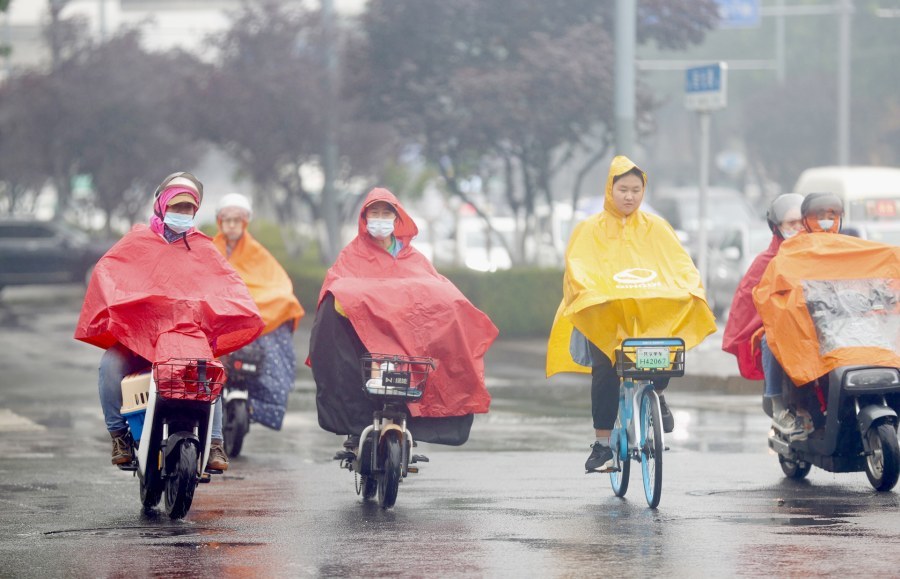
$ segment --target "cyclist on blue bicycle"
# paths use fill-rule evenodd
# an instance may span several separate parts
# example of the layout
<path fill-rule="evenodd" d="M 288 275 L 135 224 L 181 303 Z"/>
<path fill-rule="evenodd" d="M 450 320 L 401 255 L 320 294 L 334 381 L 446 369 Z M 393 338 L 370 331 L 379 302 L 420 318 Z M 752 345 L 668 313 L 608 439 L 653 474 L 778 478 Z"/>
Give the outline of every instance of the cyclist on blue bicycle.
<path fill-rule="evenodd" d="M 671 227 L 663 218 L 640 210 L 646 186 L 646 174 L 625 156 L 617 156 L 612 161 L 606 184 L 604 210 L 577 225 L 572 234 L 566 253 L 566 265 L 563 283 L 564 296 L 556 315 L 548 344 L 547 377 L 559 372 L 592 373 L 592 415 L 596 438 L 585 466 L 586 472 L 608 472 L 617 468 L 609 439 L 618 411 L 619 378 L 610 360 L 625 337 L 680 337 L 690 349 L 716 330 L 713 314 L 707 304 L 699 273 Z M 674 421 L 664 397 L 659 395 L 664 431 L 672 432 Z M 654 387 L 661 392 L 668 384 L 668 378 L 655 380 Z"/>

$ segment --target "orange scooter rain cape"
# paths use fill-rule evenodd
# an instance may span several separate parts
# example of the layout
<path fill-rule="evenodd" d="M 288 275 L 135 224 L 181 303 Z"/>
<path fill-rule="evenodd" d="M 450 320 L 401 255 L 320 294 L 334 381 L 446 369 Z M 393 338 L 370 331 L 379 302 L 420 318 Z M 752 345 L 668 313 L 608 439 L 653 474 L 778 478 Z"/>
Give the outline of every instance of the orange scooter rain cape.
<path fill-rule="evenodd" d="M 368 194 L 359 217 L 357 237 L 344 248 L 328 272 L 319 296 L 319 306 L 328 294 L 332 294 L 368 352 L 432 357 L 438 366 L 429 376 L 428 383 L 421 401 L 407 404 L 411 417 L 451 417 L 488 412 L 491 399 L 484 382 L 484 355 L 497 336 L 498 330 L 487 316 L 479 310 L 447 279 L 436 271 L 427 258 L 409 244 L 419 230 L 393 194 L 386 189 L 376 188 Z M 376 201 L 386 201 L 398 212 L 393 235 L 404 244 L 396 258 L 375 243 L 366 230 L 365 207 Z"/>
<path fill-rule="evenodd" d="M 263 336 L 276 329 L 289 320 L 293 321 L 294 331 L 305 313 L 295 295 L 291 279 L 279 263 L 248 231 L 244 231 L 228 258 L 228 262 L 235 269 L 246 284 L 253 299 L 256 304 L 265 323 Z M 226 255 L 227 240 L 220 231 L 212 240 L 222 255 Z"/>
<path fill-rule="evenodd" d="M 681 337 L 691 349 L 716 330 L 714 317 L 706 302 L 698 271 L 669 224 L 660 217 L 638 210 L 627 216 L 616 210 L 612 196 L 613 178 L 629 171 L 637 165 L 622 155 L 613 159 L 606 185 L 604 210 L 578 224 L 572 234 L 566 254 L 566 269 L 563 282 L 564 297 L 557 311 L 548 342 L 546 372 L 548 377 L 560 372 L 591 372 L 590 368 L 576 363 L 570 352 L 570 340 L 575 327 L 612 360 L 622 340 L 628 337 Z"/>
<path fill-rule="evenodd" d="M 261 332 L 264 324 L 244 282 L 213 246 L 210 238 L 199 232 L 188 233 L 187 239 L 190 249 L 183 240 L 170 243 L 144 225 L 137 225 L 99 260 L 91 277 L 74 338 L 105 349 L 119 343 L 150 362 L 163 362 L 176 358 L 210 359 L 235 351 L 255 339 Z"/>
<path fill-rule="evenodd" d="M 840 234 L 819 232 L 800 234 L 783 242 L 780 250 L 770 263 L 753 293 L 754 301 L 762 319 L 769 347 L 793 382 L 800 387 L 841 366 L 859 364 L 900 367 L 900 248 Z"/>

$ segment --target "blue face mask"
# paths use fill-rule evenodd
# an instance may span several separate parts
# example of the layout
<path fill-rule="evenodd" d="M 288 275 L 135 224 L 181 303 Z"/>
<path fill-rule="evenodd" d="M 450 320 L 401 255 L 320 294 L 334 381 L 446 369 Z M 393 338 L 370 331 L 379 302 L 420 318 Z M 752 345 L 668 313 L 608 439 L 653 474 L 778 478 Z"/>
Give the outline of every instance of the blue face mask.
<path fill-rule="evenodd" d="M 164 222 L 170 229 L 176 233 L 184 233 L 194 226 L 194 217 L 191 215 L 171 212 L 167 212 L 164 218 Z"/>
<path fill-rule="evenodd" d="M 389 219 L 367 219 L 367 230 L 375 239 L 385 239 L 393 233 L 394 229 L 394 218 Z"/>

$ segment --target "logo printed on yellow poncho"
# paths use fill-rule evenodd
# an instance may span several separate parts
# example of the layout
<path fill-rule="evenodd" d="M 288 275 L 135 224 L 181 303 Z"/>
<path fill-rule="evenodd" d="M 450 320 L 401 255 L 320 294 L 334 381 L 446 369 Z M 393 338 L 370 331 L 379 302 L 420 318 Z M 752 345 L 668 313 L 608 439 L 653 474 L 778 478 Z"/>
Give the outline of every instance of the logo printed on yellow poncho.
<path fill-rule="evenodd" d="M 631 268 L 618 272 L 613 276 L 613 280 L 617 282 L 616 289 L 635 288 L 648 288 L 661 286 L 660 282 L 649 283 L 658 278 L 658 273 L 653 270 L 642 268 Z"/>

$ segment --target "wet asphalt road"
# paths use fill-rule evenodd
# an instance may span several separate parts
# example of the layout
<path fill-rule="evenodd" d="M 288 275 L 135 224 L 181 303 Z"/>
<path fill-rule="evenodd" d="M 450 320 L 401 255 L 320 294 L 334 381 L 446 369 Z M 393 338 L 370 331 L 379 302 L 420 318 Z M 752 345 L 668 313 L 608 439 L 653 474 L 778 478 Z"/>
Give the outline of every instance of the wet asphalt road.
<path fill-rule="evenodd" d="M 418 450 L 432 459 L 402 484 L 396 507 L 385 511 L 356 497 L 353 476 L 330 460 L 341 439 L 317 428 L 310 373 L 301 371 L 283 431 L 277 433 L 255 425 L 228 473 L 198 488 L 191 511 L 183 521 L 171 521 L 162 513 L 143 514 L 139 505 L 137 479 L 108 465 L 109 444 L 96 396 L 96 368 L 101 351 L 70 339 L 83 292 L 77 287 L 4 290 L 0 308 L 0 577 L 286 576 L 529 577 L 648 576 L 898 575 L 900 536 L 898 492 L 873 493 L 863 473 L 835 475 L 814 469 L 807 482 L 786 481 L 764 442 L 769 423 L 758 409 L 758 397 L 673 390 L 667 397 L 676 415 L 677 429 L 668 439 L 662 500 L 658 510 L 647 509 L 635 470 L 626 500 L 613 497 L 607 476 L 582 473 L 590 439 L 588 387 L 583 376 L 544 380 L 535 348 L 500 341 L 489 355 L 487 368 L 494 401 L 491 414 L 477 417 L 469 443 L 458 448 L 422 444 Z M 306 356 L 306 319 L 297 338 L 299 358 Z"/>

